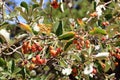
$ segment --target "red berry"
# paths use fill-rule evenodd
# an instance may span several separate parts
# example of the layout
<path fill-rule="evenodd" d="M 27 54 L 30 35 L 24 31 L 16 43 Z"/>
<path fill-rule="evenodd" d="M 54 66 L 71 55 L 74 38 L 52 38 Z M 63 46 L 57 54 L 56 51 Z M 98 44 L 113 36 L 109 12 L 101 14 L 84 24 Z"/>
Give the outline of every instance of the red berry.
<path fill-rule="evenodd" d="M 107 39 L 104 35 L 101 40 L 104 41 Z"/>
<path fill-rule="evenodd" d="M 40 59 L 40 55 L 38 55 L 40 54 L 36 55 L 36 60 L 38 61 Z"/>
<path fill-rule="evenodd" d="M 72 71 L 73 76 L 77 76 L 78 74 L 78 72 L 76 68 L 73 68 Z"/>
<path fill-rule="evenodd" d="M 40 46 L 38 47 L 38 51 L 42 51 L 43 48 Z"/>
<path fill-rule="evenodd" d="M 55 9 L 57 9 L 59 6 L 58 2 L 55 0 L 52 1 L 54 2 L 51 2 L 51 6 Z"/>
<path fill-rule="evenodd" d="M 79 42 L 77 40 L 73 40 L 73 44 L 77 44 Z"/>
<path fill-rule="evenodd" d="M 62 52 L 62 49 L 61 48 L 57 48 L 57 50 L 56 48 L 57 54 Z"/>
<path fill-rule="evenodd" d="M 97 73 L 97 71 L 94 67 L 92 73 L 95 74 Z"/>
<path fill-rule="evenodd" d="M 40 59 L 36 62 L 38 62 L 38 64 L 44 64 L 48 61 L 45 59 Z"/>
<path fill-rule="evenodd" d="M 116 53 L 120 53 L 120 48 L 117 48 L 115 49 Z"/>
<path fill-rule="evenodd" d="M 31 48 L 32 52 L 36 52 L 37 50 L 37 48 L 35 44 L 32 44 Z"/>

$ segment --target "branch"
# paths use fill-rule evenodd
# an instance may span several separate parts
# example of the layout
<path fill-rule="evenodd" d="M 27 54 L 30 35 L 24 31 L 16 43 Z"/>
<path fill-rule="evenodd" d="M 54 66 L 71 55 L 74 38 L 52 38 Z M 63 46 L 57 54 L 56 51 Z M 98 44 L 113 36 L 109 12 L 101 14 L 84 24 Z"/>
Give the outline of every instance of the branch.
<path fill-rule="evenodd" d="M 16 52 L 24 59 L 24 57 L 21 52 L 17 51 L 19 49 L 23 46 L 22 45 L 18 47 L 14 46 L 17 47 L 15 49 L 11 47 L 9 48 L 13 50 L 12 52 L 7 52 L 9 53 L 1 52 L 5 55 L 10 55 Z"/>

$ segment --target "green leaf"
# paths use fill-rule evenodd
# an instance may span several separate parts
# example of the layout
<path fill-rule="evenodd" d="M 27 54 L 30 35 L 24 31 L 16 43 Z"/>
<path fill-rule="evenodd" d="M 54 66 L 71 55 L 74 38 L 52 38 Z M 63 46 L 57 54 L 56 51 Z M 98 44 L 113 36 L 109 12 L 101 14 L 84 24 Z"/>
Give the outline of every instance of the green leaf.
<path fill-rule="evenodd" d="M 111 63 L 112 62 L 108 61 L 106 62 L 105 63 L 106 66 L 104 70 L 106 73 L 111 67 Z"/>
<path fill-rule="evenodd" d="M 14 74 L 16 74 L 21 71 L 21 68 L 16 67 L 14 70 Z"/>
<path fill-rule="evenodd" d="M 72 44 L 74 39 L 70 39 L 69 42 L 68 40 L 64 47 L 65 52 L 71 44 Z"/>
<path fill-rule="evenodd" d="M 112 14 L 106 14 L 105 16 L 106 20 L 110 20 L 112 18 Z"/>
<path fill-rule="evenodd" d="M 97 25 L 100 26 L 101 26 L 102 21 L 100 20 L 98 20 Z"/>
<path fill-rule="evenodd" d="M 38 5 L 40 4 L 33 4 L 32 7 L 32 9 L 34 9 L 40 6 Z"/>
<path fill-rule="evenodd" d="M 80 61 L 82 59 L 78 56 L 80 55 L 73 54 L 72 57 L 73 57 L 78 61 Z"/>
<path fill-rule="evenodd" d="M 56 30 L 56 35 L 58 36 L 62 34 L 63 32 L 63 23 L 64 22 L 60 21 L 58 26 Z"/>
<path fill-rule="evenodd" d="M 96 2 L 94 2 L 94 10 L 96 10 Z"/>
<path fill-rule="evenodd" d="M 12 60 L 11 70 L 12 74 L 15 68 L 15 62 L 16 61 Z"/>
<path fill-rule="evenodd" d="M 68 40 L 72 39 L 75 35 L 75 32 L 71 31 L 72 32 L 66 32 L 61 35 L 59 37 L 58 36 L 59 40 Z"/>
<path fill-rule="evenodd" d="M 9 24 L 8 22 L 2 22 L 0 25 L 0 30 L 7 27 Z"/>
<path fill-rule="evenodd" d="M 90 31 L 90 34 L 95 35 L 93 34 L 97 34 L 106 35 L 107 34 L 106 30 L 105 30 L 101 28 L 97 28 L 95 27 L 94 29 Z"/>
<path fill-rule="evenodd" d="M 99 60 L 95 61 L 95 64 L 99 72 L 102 73 L 103 71 L 103 69 L 99 61 L 97 61 Z"/>
<path fill-rule="evenodd" d="M 62 59 L 59 61 L 61 67 L 66 67 L 67 65 L 64 59 L 60 58 Z"/>
<path fill-rule="evenodd" d="M 6 65 L 6 63 L 4 59 L 2 58 L 0 58 L 0 66 L 2 66 Z"/>
<path fill-rule="evenodd" d="M 21 68 L 23 69 L 19 72 L 22 74 L 23 78 L 25 78 L 26 71 L 25 68 Z"/>
<path fill-rule="evenodd" d="M 24 0 L 23 3 L 22 1 L 20 5 L 26 9 L 28 13 L 28 6 L 26 2 Z"/>

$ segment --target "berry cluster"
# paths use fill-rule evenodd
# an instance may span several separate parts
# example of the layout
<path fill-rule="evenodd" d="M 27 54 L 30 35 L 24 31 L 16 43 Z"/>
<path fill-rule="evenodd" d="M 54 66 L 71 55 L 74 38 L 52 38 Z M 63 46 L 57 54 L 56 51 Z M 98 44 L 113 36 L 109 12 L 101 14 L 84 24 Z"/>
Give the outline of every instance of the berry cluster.
<path fill-rule="evenodd" d="M 47 60 L 48 59 L 42 58 L 41 59 L 39 53 L 38 56 L 37 54 L 35 58 L 34 56 L 31 60 L 34 64 L 39 65 L 41 65 L 46 64 Z"/>
<path fill-rule="evenodd" d="M 29 41 L 25 41 L 25 43 L 24 41 L 22 46 L 21 50 L 22 48 L 22 53 L 26 54 L 32 52 L 38 52 L 39 50 L 39 52 L 43 49 L 39 44 L 35 43 L 34 43 L 31 45 Z"/>
<path fill-rule="evenodd" d="M 88 48 L 90 47 L 90 41 L 86 39 L 85 41 L 84 37 L 80 36 L 78 36 L 73 42 L 73 44 L 75 44 L 77 49 L 79 50 L 83 50 L 81 49 L 85 47 Z"/>
<path fill-rule="evenodd" d="M 53 57 L 55 57 L 62 52 L 62 49 L 60 48 L 54 49 L 54 47 L 52 46 L 49 47 L 50 53 L 50 55 Z"/>

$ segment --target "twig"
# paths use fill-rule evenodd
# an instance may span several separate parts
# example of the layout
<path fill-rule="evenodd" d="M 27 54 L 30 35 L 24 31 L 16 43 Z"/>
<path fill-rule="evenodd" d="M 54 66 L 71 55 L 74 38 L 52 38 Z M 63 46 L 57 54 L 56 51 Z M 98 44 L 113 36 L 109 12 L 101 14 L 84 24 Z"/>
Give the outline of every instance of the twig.
<path fill-rule="evenodd" d="M 112 1 L 113 0 L 110 1 L 105 3 L 104 6 L 105 6 L 111 3 Z"/>
<path fill-rule="evenodd" d="M 7 52 L 9 53 L 1 52 L 5 55 L 10 55 L 16 52 L 21 55 L 21 56 L 24 60 L 24 57 L 21 52 L 17 51 L 19 49 L 23 46 L 22 45 L 18 47 L 14 49 L 15 48 L 10 47 L 10 49 L 14 50 L 11 52 Z"/>

